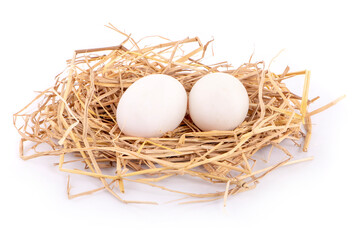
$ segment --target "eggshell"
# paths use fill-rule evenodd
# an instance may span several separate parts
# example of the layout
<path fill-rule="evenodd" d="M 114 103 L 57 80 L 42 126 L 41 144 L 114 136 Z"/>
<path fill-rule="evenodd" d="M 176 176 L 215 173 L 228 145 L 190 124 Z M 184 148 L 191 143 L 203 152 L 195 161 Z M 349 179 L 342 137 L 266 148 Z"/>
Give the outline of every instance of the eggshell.
<path fill-rule="evenodd" d="M 212 73 L 203 77 L 194 84 L 189 96 L 189 107 L 190 115 L 194 123 L 203 131 L 218 130 L 232 130 L 234 129 L 243 122 L 247 114 L 249 106 L 249 98 L 246 89 L 240 81 L 232 75 L 224 73 Z"/>
<path fill-rule="evenodd" d="M 139 137 L 160 137 L 166 132 L 174 130 L 181 122 L 185 116 L 187 105 L 187 95 L 185 90 L 181 83 L 171 76 L 160 74 L 154 74 L 143 77 L 132 84 L 124 93 L 121 98 L 117 107 L 117 120 L 120 130 L 127 135 Z"/>

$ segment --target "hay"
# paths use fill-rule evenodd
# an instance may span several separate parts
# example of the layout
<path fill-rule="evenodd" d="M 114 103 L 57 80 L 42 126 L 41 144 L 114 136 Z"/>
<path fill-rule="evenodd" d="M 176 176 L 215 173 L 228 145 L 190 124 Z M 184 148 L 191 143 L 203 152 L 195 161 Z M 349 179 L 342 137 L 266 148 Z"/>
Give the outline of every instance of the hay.
<path fill-rule="evenodd" d="M 171 41 L 162 38 L 163 43 L 153 46 L 140 47 L 141 44 L 111 25 L 108 27 L 124 35 L 126 39 L 118 46 L 75 51 L 73 58 L 68 61 L 67 75 L 61 74 L 57 76 L 54 86 L 40 93 L 31 103 L 14 115 L 14 124 L 22 138 L 20 142 L 20 157 L 25 160 L 46 155 L 59 155 L 58 169 L 67 173 L 84 175 L 100 179 L 103 187 L 75 195 L 70 195 L 70 186 L 68 182 L 68 197 L 73 198 L 105 189 L 121 201 L 127 203 L 156 203 L 124 200 L 120 195 L 125 192 L 127 181 L 148 185 L 172 192 L 203 199 L 183 203 L 208 201 L 224 198 L 225 202 L 228 197 L 255 187 L 259 179 L 278 167 L 308 160 L 312 158 L 296 160 L 280 143 L 286 139 L 296 142 L 305 138 L 302 150 L 307 151 L 311 136 L 311 125 L 310 116 L 332 106 L 336 101 L 308 114 L 308 105 L 317 99 L 308 100 L 310 71 L 290 72 L 288 67 L 279 75 L 266 70 L 264 62 L 246 63 L 234 69 L 225 62 L 206 66 L 201 61 L 210 43 L 203 45 L 198 38 L 189 38 L 179 41 Z M 248 115 L 244 122 L 233 131 L 219 131 L 201 132 L 193 123 L 187 113 L 179 127 L 160 138 L 147 139 L 127 136 L 120 132 L 115 117 L 116 107 L 123 92 L 136 80 L 149 74 L 162 73 L 172 76 L 182 83 L 188 93 L 195 82 L 208 73 L 219 71 L 229 73 L 239 79 L 247 89 L 250 101 L 250 106 Z M 161 186 L 157 182 L 178 175 L 188 175 L 212 183 L 226 183 L 225 191 L 206 194 L 191 193 L 174 190 Z M 285 160 L 270 167 L 254 171 L 256 161 L 252 157 L 256 152 L 269 145 L 278 148 L 288 156 Z M 282 81 L 298 75 L 305 75 L 303 96 L 298 96 L 292 93 Z M 65 168 L 65 155 L 78 155 L 86 167 L 82 170 Z M 24 155 L 24 142 L 34 142 L 34 154 Z M 198 45 L 195 49 L 188 52 L 182 51 L 190 43 Z M 108 175 L 103 173 L 103 168 L 113 168 L 114 175 Z M 45 144 L 52 148 L 48 151 L 40 151 L 39 146 Z M 301 129 L 303 123 L 307 133 Z M 35 105 L 35 110 L 29 110 Z M 23 124 L 19 125 L 21 119 Z"/>

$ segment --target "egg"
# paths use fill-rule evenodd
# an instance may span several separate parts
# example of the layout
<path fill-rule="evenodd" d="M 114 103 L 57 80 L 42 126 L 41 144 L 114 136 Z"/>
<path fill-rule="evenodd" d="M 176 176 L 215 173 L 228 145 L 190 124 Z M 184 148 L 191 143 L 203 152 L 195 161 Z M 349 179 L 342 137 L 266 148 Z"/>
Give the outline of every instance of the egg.
<path fill-rule="evenodd" d="M 120 129 L 124 134 L 131 136 L 150 138 L 151 137 L 160 137 L 166 132 L 174 130 L 182 121 L 185 115 L 187 106 L 187 95 L 185 90 L 181 83 L 171 76 L 160 74 L 153 74 L 144 77 L 134 82 L 124 93 L 120 99 L 117 108 L 116 118 Z"/>
<path fill-rule="evenodd" d="M 249 107 L 249 98 L 246 89 L 240 81 L 232 75 L 224 73 L 212 73 L 207 75 L 206 75 L 196 82 L 192 88 L 189 95 L 189 110 L 191 118 L 198 128 L 204 131 L 219 130 L 233 130 L 243 122 L 247 115 Z"/>

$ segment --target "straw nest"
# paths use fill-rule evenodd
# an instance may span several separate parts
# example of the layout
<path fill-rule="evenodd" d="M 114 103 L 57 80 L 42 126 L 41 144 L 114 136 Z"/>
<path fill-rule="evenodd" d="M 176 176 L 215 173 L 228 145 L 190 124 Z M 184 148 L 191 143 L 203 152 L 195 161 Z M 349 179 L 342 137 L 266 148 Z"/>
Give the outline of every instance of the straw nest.
<path fill-rule="evenodd" d="M 198 38 L 188 38 L 175 42 L 161 37 L 162 44 L 140 47 L 140 43 L 111 25 L 107 26 L 125 36 L 125 40 L 118 46 L 75 51 L 73 58 L 68 61 L 68 68 L 64 73 L 57 76 L 55 84 L 38 95 L 31 103 L 14 115 L 14 123 L 22 138 L 20 142 L 20 157 L 25 160 L 46 155 L 59 155 L 58 167 L 61 171 L 97 178 L 101 181 L 103 187 L 71 196 L 68 184 L 68 196 L 71 198 L 105 189 L 124 203 L 156 203 L 145 201 L 129 201 L 123 199 L 122 193 L 126 192 L 126 182 L 130 181 L 148 185 L 170 191 L 201 199 L 187 202 L 209 201 L 227 197 L 254 188 L 258 180 L 277 167 L 311 159 L 292 160 L 293 156 L 279 143 L 289 138 L 306 152 L 311 136 L 311 116 L 335 104 L 339 99 L 312 112 L 307 111 L 308 105 L 316 99 L 308 100 L 310 71 L 290 72 L 288 66 L 282 74 L 275 74 L 265 69 L 263 62 L 246 63 L 234 69 L 225 62 L 206 66 L 201 61 L 210 42 L 203 45 Z M 182 83 L 188 93 L 195 82 L 208 73 L 220 71 L 231 74 L 240 80 L 246 88 L 250 99 L 249 112 L 244 122 L 232 131 L 215 131 L 203 132 L 198 129 L 187 114 L 179 127 L 159 138 L 147 139 L 123 135 L 117 125 L 115 115 L 118 102 L 124 92 L 134 82 L 140 78 L 150 74 L 160 73 L 170 75 Z M 205 194 L 184 192 L 161 186 L 160 181 L 171 177 L 188 175 L 210 183 L 223 183 L 224 191 Z M 272 166 L 254 171 L 256 160 L 251 157 L 255 152 L 269 145 L 280 149 L 287 155 L 286 159 Z M 304 87 L 302 96 L 295 95 L 284 85 L 283 80 L 300 75 L 305 75 Z M 68 168 L 66 164 L 74 161 L 83 162 L 84 169 Z M 32 153 L 24 154 L 24 144 L 28 141 L 33 142 Z M 187 52 L 183 50 L 190 43 L 197 44 L 196 48 Z M 80 157 L 76 160 L 65 160 L 68 155 Z M 113 169 L 113 174 L 104 174 L 104 168 Z M 50 146 L 51 150 L 44 150 L 41 146 L 45 144 Z M 299 141 L 303 141 L 301 147 Z"/>

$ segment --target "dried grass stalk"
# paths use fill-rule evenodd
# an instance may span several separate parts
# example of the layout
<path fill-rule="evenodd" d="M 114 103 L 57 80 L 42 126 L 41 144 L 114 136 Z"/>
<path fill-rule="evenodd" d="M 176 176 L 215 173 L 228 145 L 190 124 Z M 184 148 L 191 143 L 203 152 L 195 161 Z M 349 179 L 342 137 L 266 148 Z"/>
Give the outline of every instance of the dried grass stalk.
<path fill-rule="evenodd" d="M 303 148 L 306 152 L 311 136 L 311 116 L 336 103 L 338 100 L 308 114 L 308 96 L 310 71 L 290 72 L 288 66 L 282 74 L 275 74 L 264 68 L 264 62 L 246 63 L 235 69 L 225 62 L 206 66 L 201 61 L 210 42 L 203 45 L 198 38 L 188 38 L 178 41 L 161 40 L 166 42 L 154 46 L 138 47 L 141 44 L 111 25 L 107 26 L 127 37 L 119 46 L 75 51 L 73 58 L 68 61 L 67 75 L 61 74 L 57 76 L 54 86 L 42 92 L 30 103 L 14 115 L 14 124 L 22 138 L 20 142 L 20 157 L 25 160 L 46 155 L 59 155 L 59 170 L 69 173 L 84 175 L 100 179 L 103 186 L 91 191 L 71 196 L 69 182 L 68 187 L 69 199 L 105 189 L 125 203 L 155 203 L 123 200 L 113 186 L 117 186 L 122 194 L 126 189 L 126 182 L 131 181 L 198 198 L 205 198 L 201 202 L 224 198 L 254 188 L 258 180 L 277 167 L 307 160 L 291 161 L 293 156 L 278 144 L 287 139 L 298 141 L 305 137 Z M 165 73 L 177 79 L 189 91 L 198 79 L 209 73 L 219 71 L 229 73 L 239 79 L 247 89 L 250 101 L 250 108 L 246 120 L 233 131 L 219 131 L 201 132 L 193 123 L 187 114 L 180 126 L 162 137 L 147 139 L 127 136 L 120 132 L 115 117 L 117 104 L 124 91 L 134 82 L 140 78 L 150 74 Z M 156 183 L 177 175 L 188 175 L 199 178 L 210 183 L 226 183 L 226 191 L 206 194 L 190 193 L 169 189 Z M 253 170 L 256 162 L 251 156 L 268 145 L 280 148 L 289 158 L 271 167 L 256 171 Z M 305 75 L 303 96 L 298 96 L 292 93 L 282 81 L 298 75 Z M 75 154 L 85 166 L 84 170 L 64 168 L 66 154 Z M 35 143 L 33 149 L 35 153 L 31 155 L 24 155 L 23 144 L 27 141 Z M 189 52 L 183 52 L 184 46 L 195 42 L 198 46 Z M 40 151 L 38 146 L 44 143 L 52 148 L 48 151 Z M 103 174 L 103 168 L 114 168 L 114 175 Z M 300 129 L 304 122 L 307 135 Z M 30 107 L 35 104 L 36 108 L 30 112 Z M 194 58 L 200 54 L 199 60 Z"/>

